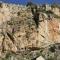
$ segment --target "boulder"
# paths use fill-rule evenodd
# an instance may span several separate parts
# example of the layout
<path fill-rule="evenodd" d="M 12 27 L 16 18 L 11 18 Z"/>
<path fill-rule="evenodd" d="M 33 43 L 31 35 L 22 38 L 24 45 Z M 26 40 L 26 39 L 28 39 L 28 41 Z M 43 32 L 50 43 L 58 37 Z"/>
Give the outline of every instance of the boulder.
<path fill-rule="evenodd" d="M 36 58 L 36 60 L 45 60 L 42 56 L 38 56 L 40 57 Z"/>

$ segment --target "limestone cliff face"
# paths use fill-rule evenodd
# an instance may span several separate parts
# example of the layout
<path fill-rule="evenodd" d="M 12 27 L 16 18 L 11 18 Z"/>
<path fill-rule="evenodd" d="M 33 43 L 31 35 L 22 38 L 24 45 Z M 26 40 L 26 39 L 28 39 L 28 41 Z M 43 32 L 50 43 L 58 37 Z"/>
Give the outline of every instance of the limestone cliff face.
<path fill-rule="evenodd" d="M 2 4 L 2 7 L 0 7 L 0 41 L 1 51 L 2 49 L 2 43 L 3 41 L 4 50 L 10 50 L 15 52 L 23 48 L 36 47 L 41 48 L 39 47 L 44 47 L 54 43 L 60 43 L 60 23 L 58 18 L 54 18 L 54 17 L 50 20 L 48 19 L 47 14 L 43 13 L 40 12 L 39 19 L 39 21 L 42 21 L 40 22 L 39 23 L 39 27 L 40 28 L 36 29 L 36 25 L 33 19 L 33 16 L 30 9 L 29 8 L 29 7 L 18 5 L 6 4 Z M 3 40 L 4 38 L 4 42 Z"/>

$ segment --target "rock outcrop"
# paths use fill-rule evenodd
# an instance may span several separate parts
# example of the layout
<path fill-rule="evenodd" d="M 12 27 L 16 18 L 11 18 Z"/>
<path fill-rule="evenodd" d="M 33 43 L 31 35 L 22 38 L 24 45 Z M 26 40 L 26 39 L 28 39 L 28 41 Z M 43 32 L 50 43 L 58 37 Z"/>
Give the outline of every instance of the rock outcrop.
<path fill-rule="evenodd" d="M 31 11 L 31 8 L 28 6 L 29 7 L 20 5 L 7 4 L 3 3 L 2 5 L 1 3 L 0 10 L 0 44 L 1 47 L 0 50 L 1 53 L 3 49 L 4 52 L 9 51 L 11 51 L 15 53 L 18 52 L 25 50 L 30 50 L 34 51 L 35 50 L 40 50 L 38 49 L 47 47 L 52 44 L 56 43 L 60 43 L 60 20 L 59 22 L 60 19 L 60 18 L 58 18 L 54 17 L 58 15 L 56 15 L 51 13 L 50 15 L 47 13 L 50 13 L 50 11 L 46 12 L 48 11 L 40 11 L 39 14 L 39 26 L 40 27 L 36 28 L 36 24 L 34 20 L 33 19 L 33 15 Z M 51 10 L 52 12 L 54 11 L 52 10 Z"/>

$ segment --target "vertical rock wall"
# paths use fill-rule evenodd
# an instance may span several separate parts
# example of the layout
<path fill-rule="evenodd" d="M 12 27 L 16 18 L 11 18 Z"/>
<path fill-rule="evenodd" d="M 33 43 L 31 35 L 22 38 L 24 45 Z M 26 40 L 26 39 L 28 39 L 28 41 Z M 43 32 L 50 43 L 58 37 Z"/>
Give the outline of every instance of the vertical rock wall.
<path fill-rule="evenodd" d="M 11 5 L 7 4 L 2 4 L 3 7 L 1 8 L 0 6 L 0 24 L 1 22 L 0 26 L 1 24 L 0 28 L 1 32 L 3 32 L 5 31 L 5 35 L 6 35 L 5 38 L 6 37 L 4 41 L 6 42 L 4 42 L 5 48 L 5 50 L 12 50 L 13 52 L 13 50 L 17 51 L 15 50 L 23 48 L 28 47 L 26 48 L 33 47 L 40 47 L 38 48 L 43 47 L 44 47 L 54 43 L 59 43 L 60 41 L 59 37 L 60 39 L 60 29 L 59 31 L 60 27 L 59 23 L 60 25 L 60 23 L 57 18 L 52 18 L 52 20 L 50 20 L 47 18 L 47 14 L 42 13 L 41 13 L 40 12 L 39 21 L 41 20 L 43 21 L 39 22 L 39 27 L 40 28 L 36 29 L 36 25 L 33 19 L 33 16 L 30 9 L 28 9 L 30 8 L 25 6 L 19 5 L 21 6 L 17 5 L 13 5 L 9 4 Z M 14 41 L 14 45 L 12 41 L 7 34 L 7 32 L 14 37 L 15 43 Z M 0 44 L 1 46 L 2 40 L 3 40 L 4 36 L 2 37 L 1 33 L 0 36 L 1 37 L 0 40 L 1 41 Z M 7 26 L 8 27 L 4 28 L 5 24 Z M 42 14 L 45 16 L 43 18 Z M 14 33 L 15 34 L 12 33 L 13 31 Z M 2 30 L 3 27 L 3 31 Z"/>

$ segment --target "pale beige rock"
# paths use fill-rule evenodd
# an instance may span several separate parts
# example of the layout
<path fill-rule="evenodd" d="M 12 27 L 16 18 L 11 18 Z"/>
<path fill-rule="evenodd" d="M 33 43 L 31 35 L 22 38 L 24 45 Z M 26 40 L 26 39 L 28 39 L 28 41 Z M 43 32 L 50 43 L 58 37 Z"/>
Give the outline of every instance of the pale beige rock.
<path fill-rule="evenodd" d="M 35 60 L 46 60 L 41 56 L 40 56 Z"/>
<path fill-rule="evenodd" d="M 14 45 L 9 37 L 7 38 L 9 39 L 5 39 L 5 42 L 4 42 L 6 50 L 11 50 L 16 52 L 17 51 L 17 47 L 15 46 L 18 46 L 18 48 L 22 49 L 20 48 L 31 47 L 40 47 L 38 48 L 43 47 L 44 47 L 54 43 L 56 43 L 60 42 L 60 20 L 59 22 L 60 19 L 54 18 L 51 19 L 53 20 L 48 20 L 48 15 L 44 13 L 41 13 L 40 11 L 39 20 L 39 21 L 42 20 L 42 22 L 39 22 L 39 27 L 40 28 L 36 29 L 36 25 L 33 19 L 32 20 L 33 16 L 30 9 L 29 9 L 25 6 L 20 5 L 18 6 L 19 5 L 5 4 L 3 2 L 3 8 L 0 8 L 0 28 L 4 27 L 3 28 L 3 31 L 5 35 L 6 31 L 9 31 L 12 35 L 12 29 L 14 28 L 16 32 L 15 32 L 13 37 L 14 37 L 15 42 Z M 6 24 L 5 22 L 10 21 L 11 21 L 11 18 L 14 18 L 12 20 L 13 22 L 11 26 Z M 1 46 L 2 40 L 3 36 L 2 38 L 0 35 L 1 38 L 0 39 L 1 40 L 0 44 Z M 15 22 L 19 21 L 21 23 L 18 24 Z M 17 13 L 20 12 L 20 14 L 18 17 Z M 1 33 L 2 31 L 2 30 L 1 28 L 0 30 Z M 9 43 L 10 46 L 8 46 Z M 15 24 L 17 25 L 12 25 Z M 11 49 L 10 47 L 11 45 Z M 4 22 L 4 25 L 3 23 Z M 17 31 L 18 30 L 20 31 Z"/>

